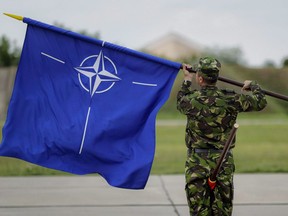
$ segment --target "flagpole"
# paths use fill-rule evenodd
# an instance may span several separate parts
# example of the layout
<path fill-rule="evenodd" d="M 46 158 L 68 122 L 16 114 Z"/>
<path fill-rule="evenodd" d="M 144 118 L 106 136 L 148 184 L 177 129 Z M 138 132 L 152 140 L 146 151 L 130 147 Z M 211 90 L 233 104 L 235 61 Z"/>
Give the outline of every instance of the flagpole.
<path fill-rule="evenodd" d="M 288 96 L 284 95 L 274 92 L 263 89 L 262 90 L 265 94 L 275 98 L 280 99 L 286 101 L 288 101 Z M 239 82 L 223 77 L 219 76 L 218 79 L 218 80 L 234 85 L 239 87 L 243 87 L 244 83 Z M 197 71 L 195 69 L 191 68 L 185 68 L 191 73 L 196 73 Z M 180 68 L 183 69 L 183 66 Z"/>

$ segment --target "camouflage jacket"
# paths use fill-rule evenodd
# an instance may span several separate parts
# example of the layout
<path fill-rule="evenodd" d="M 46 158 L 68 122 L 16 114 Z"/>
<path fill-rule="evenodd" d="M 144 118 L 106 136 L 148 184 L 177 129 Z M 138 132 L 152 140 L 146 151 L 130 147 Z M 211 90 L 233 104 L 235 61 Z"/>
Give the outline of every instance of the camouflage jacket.
<path fill-rule="evenodd" d="M 187 122 L 185 140 L 187 147 L 191 149 L 196 148 L 211 148 L 222 149 L 236 120 L 237 116 L 239 112 L 260 111 L 267 105 L 267 102 L 265 96 L 260 87 L 254 80 L 251 84 L 251 94 L 239 94 L 232 90 L 224 89 L 219 89 L 215 86 L 206 86 L 198 90 L 191 90 L 191 81 L 187 81 L 182 84 L 181 90 L 178 92 L 177 99 L 177 108 L 179 111 L 187 116 Z M 231 147 L 236 146 L 233 143 Z"/>

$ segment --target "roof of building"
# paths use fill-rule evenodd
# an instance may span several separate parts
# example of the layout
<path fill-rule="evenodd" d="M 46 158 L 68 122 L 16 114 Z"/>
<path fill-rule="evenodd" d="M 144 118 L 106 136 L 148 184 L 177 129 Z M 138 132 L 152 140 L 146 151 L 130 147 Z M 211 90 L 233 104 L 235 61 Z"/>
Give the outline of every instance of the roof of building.
<path fill-rule="evenodd" d="M 173 32 L 165 35 L 162 37 L 153 41 L 145 46 L 142 50 L 144 50 L 144 51 L 161 57 L 165 57 L 169 59 L 174 60 L 186 58 L 193 56 L 199 56 L 204 48 L 202 46 L 183 36 L 177 33 Z"/>

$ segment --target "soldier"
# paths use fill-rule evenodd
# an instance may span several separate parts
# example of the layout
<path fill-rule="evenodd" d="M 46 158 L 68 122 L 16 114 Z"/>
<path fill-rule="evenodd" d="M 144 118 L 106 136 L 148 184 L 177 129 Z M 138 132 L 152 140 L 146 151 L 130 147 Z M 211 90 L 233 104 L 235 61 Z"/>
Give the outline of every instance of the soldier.
<path fill-rule="evenodd" d="M 188 72 L 187 68 L 192 66 L 183 64 L 184 81 L 180 90 L 177 96 L 177 109 L 187 116 L 187 120 L 185 140 L 188 151 L 185 169 L 186 184 L 185 188 L 190 211 L 190 215 L 232 215 L 233 202 L 233 177 L 235 168 L 233 159 L 233 155 L 231 151 L 228 152 L 217 177 L 217 184 L 214 190 L 210 189 L 207 182 L 211 172 L 215 167 L 224 145 L 235 122 L 239 112 L 259 111 L 263 109 L 267 104 L 265 96 L 260 87 L 255 81 L 245 80 L 242 90 L 251 90 L 252 95 L 246 94 L 239 94 L 231 90 L 223 89 L 219 89 L 216 85 L 221 65 L 217 59 L 210 57 L 205 57 L 200 59 L 197 67 L 196 78 L 196 83 L 200 86 L 200 90 L 191 90 L 193 74 Z M 231 148 L 235 147 L 235 139 L 231 146 Z"/>

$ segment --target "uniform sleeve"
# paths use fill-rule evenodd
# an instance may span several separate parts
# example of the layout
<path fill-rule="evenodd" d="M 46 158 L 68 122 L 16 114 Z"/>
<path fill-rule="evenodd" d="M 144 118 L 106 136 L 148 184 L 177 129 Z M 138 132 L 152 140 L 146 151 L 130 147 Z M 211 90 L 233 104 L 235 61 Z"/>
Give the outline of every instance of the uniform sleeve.
<path fill-rule="evenodd" d="M 261 88 L 257 83 L 256 81 L 252 81 L 251 85 L 250 86 L 252 95 L 239 94 L 236 98 L 236 103 L 239 104 L 239 108 L 241 112 L 258 111 L 259 111 L 265 108 L 267 104 L 267 103 L 264 92 L 263 92 Z"/>
<path fill-rule="evenodd" d="M 190 89 L 191 89 L 192 82 L 190 81 L 184 81 L 182 84 L 181 88 L 178 93 L 177 96 L 177 108 L 181 113 L 186 114 L 188 113 L 191 108 L 191 106 L 189 96 L 192 93 Z"/>

